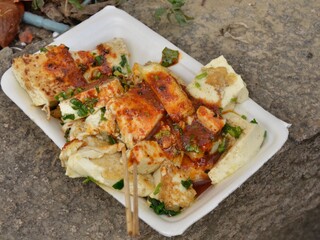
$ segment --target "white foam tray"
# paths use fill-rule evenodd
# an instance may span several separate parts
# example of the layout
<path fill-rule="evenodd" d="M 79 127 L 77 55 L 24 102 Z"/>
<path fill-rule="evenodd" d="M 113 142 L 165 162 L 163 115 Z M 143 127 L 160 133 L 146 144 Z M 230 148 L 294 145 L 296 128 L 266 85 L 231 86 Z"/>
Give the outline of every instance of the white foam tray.
<path fill-rule="evenodd" d="M 60 36 L 54 40 L 53 44 L 58 44 L 62 43 L 70 47 L 70 50 L 90 50 L 100 43 L 111 39 L 115 37 L 119 37 L 123 38 L 128 46 L 131 56 L 130 63 L 136 62 L 143 64 L 149 61 L 154 61 L 159 62 L 161 58 L 161 51 L 166 47 L 179 50 L 182 56 L 178 64 L 170 68 L 187 82 L 190 82 L 197 73 L 201 69 L 202 65 L 180 49 L 125 12 L 114 7 L 108 6 L 90 18 Z M 194 204 L 177 216 L 173 217 L 158 216 L 147 205 L 144 199 L 139 199 L 139 217 L 146 223 L 160 233 L 166 236 L 173 236 L 182 234 L 189 226 L 213 210 L 222 201 L 243 183 L 277 152 L 282 146 L 288 138 L 288 129 L 289 125 L 272 115 L 266 111 L 250 99 L 237 107 L 237 111 L 247 115 L 248 119 L 255 118 L 267 131 L 267 137 L 259 153 L 246 165 L 239 170 L 234 174 L 216 186 L 212 186 L 197 198 Z M 10 68 L 3 76 L 1 82 L 2 89 L 13 102 L 24 111 L 24 113 L 42 129 L 60 149 L 64 145 L 65 141 L 59 122 L 55 119 L 47 120 L 45 113 L 38 108 L 33 106 L 31 101 L 27 94 L 18 84 Z M 124 205 L 124 197 L 122 193 L 108 188 L 104 189 Z M 214 58 L 219 56 L 211 56 Z"/>

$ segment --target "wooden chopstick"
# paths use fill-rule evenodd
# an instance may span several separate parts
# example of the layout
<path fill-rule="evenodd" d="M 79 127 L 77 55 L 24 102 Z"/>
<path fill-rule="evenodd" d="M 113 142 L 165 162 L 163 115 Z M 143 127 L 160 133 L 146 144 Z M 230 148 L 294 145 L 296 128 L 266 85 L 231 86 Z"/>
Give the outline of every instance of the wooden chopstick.
<path fill-rule="evenodd" d="M 122 148 L 122 155 L 124 167 L 124 185 L 125 203 L 126 214 L 127 232 L 130 236 L 131 235 L 133 231 L 132 217 L 131 208 L 130 192 L 129 185 L 129 180 L 128 165 L 128 161 L 126 155 L 126 149 L 124 148 Z"/>
<path fill-rule="evenodd" d="M 137 181 L 138 183 L 137 177 L 138 179 L 137 172 L 137 166 L 136 161 L 133 165 L 133 236 L 135 236 L 139 235 L 139 225 L 138 208 L 138 186 Z"/>
<path fill-rule="evenodd" d="M 139 227 L 138 206 L 138 198 L 137 169 L 137 165 L 135 162 L 133 165 L 133 213 L 132 215 L 131 208 L 131 201 L 129 183 L 128 161 L 127 157 L 126 156 L 126 149 L 122 147 L 122 155 L 124 167 L 124 182 L 125 204 L 126 212 L 127 232 L 128 234 L 134 236 L 134 237 L 139 235 Z"/>

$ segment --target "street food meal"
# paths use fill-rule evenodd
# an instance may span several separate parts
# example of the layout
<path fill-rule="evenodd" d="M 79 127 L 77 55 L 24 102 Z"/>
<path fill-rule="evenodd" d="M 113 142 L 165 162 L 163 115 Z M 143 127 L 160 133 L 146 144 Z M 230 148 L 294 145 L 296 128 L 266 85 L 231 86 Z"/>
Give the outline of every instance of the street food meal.
<path fill-rule="evenodd" d="M 134 180 L 136 176 L 137 195 L 146 199 L 148 204 L 158 214 L 174 216 L 192 204 L 201 193 L 211 185 L 218 184 L 247 163 L 260 150 L 266 132 L 255 120 L 239 114 L 234 109 L 235 105 L 244 102 L 248 97 L 248 90 L 240 75 L 236 73 L 223 56 L 218 57 L 202 68 L 191 83 L 187 84 L 169 69 L 172 64 L 179 64 L 179 52 L 166 48 L 163 52 L 161 63 L 149 62 L 143 65 L 136 63 L 129 65 L 129 52 L 123 39 L 114 39 L 99 45 L 93 51 L 71 51 L 64 45 L 46 47 L 41 52 L 16 58 L 13 63 L 13 71 L 21 86 L 27 91 L 35 106 L 42 107 L 51 116 L 61 119 L 62 129 L 66 142 L 60 154 L 61 164 L 66 170 L 66 175 L 72 178 L 84 177 L 88 181 L 92 181 L 103 188 L 112 188 L 123 192 L 125 183 L 124 177 L 127 173 L 128 192 L 134 193 Z"/>

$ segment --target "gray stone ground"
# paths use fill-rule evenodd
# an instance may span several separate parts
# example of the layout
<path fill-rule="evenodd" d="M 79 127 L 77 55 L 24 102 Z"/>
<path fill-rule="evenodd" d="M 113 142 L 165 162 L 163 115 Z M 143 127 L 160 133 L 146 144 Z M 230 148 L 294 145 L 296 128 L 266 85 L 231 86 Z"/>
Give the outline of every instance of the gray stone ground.
<path fill-rule="evenodd" d="M 282 149 L 245 183 L 232 194 L 213 211 L 189 228 L 184 234 L 172 239 L 320 239 L 319 205 L 320 114 L 320 2 L 315 0 L 268 1 L 224 0 L 207 0 L 202 7 L 200 1 L 189 1 L 183 9 L 195 19 L 183 27 L 164 21 L 157 23 L 152 15 L 159 4 L 157 0 L 142 0 L 123 3 L 122 8 L 204 64 L 222 53 L 247 83 L 252 98 L 272 114 L 292 124 L 289 139 Z M 115 200 L 93 184 L 83 185 L 80 180 L 69 179 L 65 176 L 58 159 L 59 151 L 55 144 L 0 90 L 0 239 L 130 239 L 126 236 L 124 208 Z M 14 53 L 7 48 L 0 51 L 0 77 L 9 66 Z M 166 239 L 141 221 L 141 239 Z M 51 40 L 46 39 L 28 46 L 31 53 Z"/>

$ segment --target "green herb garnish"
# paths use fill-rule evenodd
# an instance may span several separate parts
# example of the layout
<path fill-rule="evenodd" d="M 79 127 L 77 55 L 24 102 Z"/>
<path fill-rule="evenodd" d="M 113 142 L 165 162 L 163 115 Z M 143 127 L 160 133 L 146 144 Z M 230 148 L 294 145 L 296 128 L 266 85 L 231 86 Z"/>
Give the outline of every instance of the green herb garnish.
<path fill-rule="evenodd" d="M 102 65 L 104 61 L 104 57 L 101 55 L 97 55 L 99 56 L 95 56 L 94 61 L 95 59 L 94 66 L 101 66 Z"/>
<path fill-rule="evenodd" d="M 183 134 L 183 130 L 180 126 L 180 125 L 175 123 L 174 125 L 173 123 L 173 129 L 180 132 L 179 133 L 181 136 Z"/>
<path fill-rule="evenodd" d="M 265 129 L 264 134 L 264 139 L 266 139 L 267 135 L 267 131 Z"/>
<path fill-rule="evenodd" d="M 65 133 L 64 135 L 64 139 L 65 138 L 67 142 L 69 141 L 70 133 L 71 128 L 68 128 Z"/>
<path fill-rule="evenodd" d="M 105 116 L 106 109 L 107 108 L 103 107 L 99 110 L 101 111 L 100 120 L 101 121 L 106 121 L 107 120 Z"/>
<path fill-rule="evenodd" d="M 160 181 L 159 185 L 158 183 L 153 193 L 155 195 L 157 195 L 160 191 L 160 189 L 162 184 Z"/>
<path fill-rule="evenodd" d="M 113 185 L 111 186 L 115 189 L 120 190 L 124 187 L 124 179 L 121 179 L 121 180 L 117 182 Z"/>
<path fill-rule="evenodd" d="M 223 138 L 219 145 L 217 150 L 219 154 L 220 153 L 223 153 L 227 148 L 227 143 L 226 138 Z"/>
<path fill-rule="evenodd" d="M 188 152 L 192 152 L 199 153 L 200 151 L 199 145 L 198 147 L 196 144 L 188 144 L 185 146 L 185 150 Z"/>
<path fill-rule="evenodd" d="M 156 214 L 161 215 L 174 216 L 180 213 L 180 211 L 175 211 L 166 209 L 164 203 L 154 198 L 148 197 L 148 201 L 150 202 L 150 208 L 152 208 Z"/>
<path fill-rule="evenodd" d="M 243 115 L 240 117 L 244 119 L 247 120 L 247 116 Z"/>
<path fill-rule="evenodd" d="M 203 72 L 199 74 L 195 77 L 195 78 L 199 80 L 206 77 L 208 75 L 207 72 Z"/>
<path fill-rule="evenodd" d="M 160 131 L 156 134 L 153 136 L 157 139 L 159 139 L 165 136 L 170 136 L 170 134 L 171 134 L 169 130 L 162 130 Z"/>
<path fill-rule="evenodd" d="M 75 115 L 73 114 L 66 114 L 62 116 L 62 120 L 68 120 L 66 119 L 74 120 L 75 119 Z"/>
<path fill-rule="evenodd" d="M 44 47 L 42 47 L 41 49 L 40 47 L 40 52 L 48 52 L 48 49 Z"/>
<path fill-rule="evenodd" d="M 83 7 L 79 1 L 80 0 L 68 0 L 68 2 L 74 6 L 76 8 L 80 10 L 84 9 L 83 8 Z"/>
<path fill-rule="evenodd" d="M 117 143 L 115 139 L 110 135 L 107 135 L 107 142 L 112 145 Z"/>
<path fill-rule="evenodd" d="M 166 47 L 165 47 L 162 52 L 162 56 L 161 63 L 162 66 L 167 67 L 171 66 L 177 63 L 179 58 L 179 51 L 170 49 Z"/>
<path fill-rule="evenodd" d="M 195 87 L 199 89 L 201 89 L 201 87 L 200 83 L 196 82 L 195 83 Z"/>
<path fill-rule="evenodd" d="M 81 183 L 86 184 L 88 184 L 86 183 L 92 182 L 96 184 L 98 184 L 98 181 L 93 178 L 94 177 L 88 176 L 87 176 L 85 180 Z"/>
<path fill-rule="evenodd" d="M 241 127 L 237 126 L 234 127 L 230 125 L 227 123 L 226 123 L 222 130 L 225 134 L 229 133 L 232 137 L 236 138 L 236 139 L 240 137 L 240 136 L 243 131 Z"/>
<path fill-rule="evenodd" d="M 187 189 L 189 189 L 192 184 L 192 180 L 189 178 L 186 180 L 181 180 L 181 183 L 183 186 L 184 187 Z"/>
<path fill-rule="evenodd" d="M 231 98 L 231 102 L 237 103 L 237 99 L 238 101 L 237 97 L 233 97 L 235 98 Z"/>
<path fill-rule="evenodd" d="M 258 124 L 258 123 L 255 118 L 251 120 L 250 123 L 257 124 Z"/>

